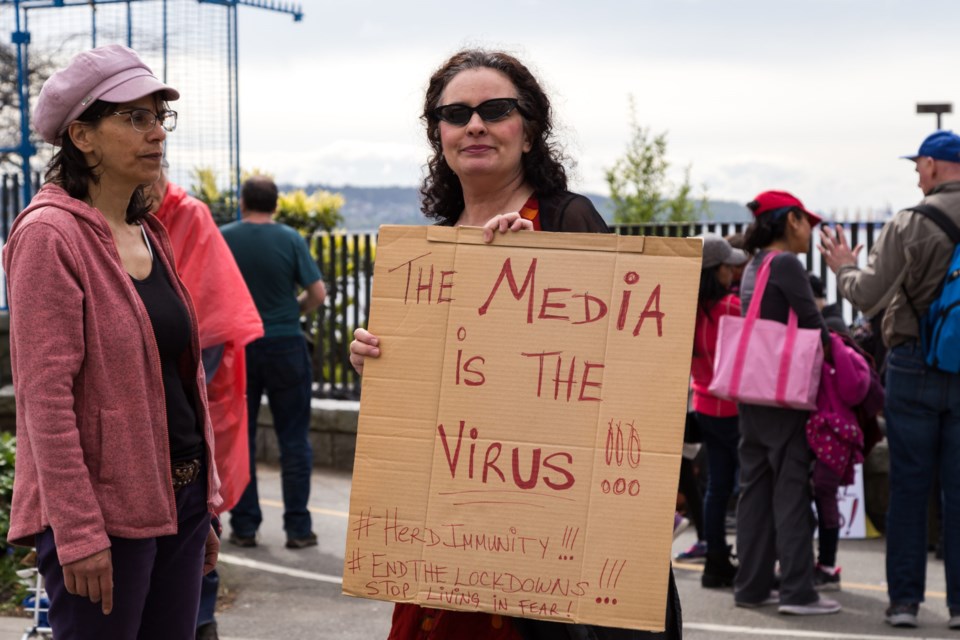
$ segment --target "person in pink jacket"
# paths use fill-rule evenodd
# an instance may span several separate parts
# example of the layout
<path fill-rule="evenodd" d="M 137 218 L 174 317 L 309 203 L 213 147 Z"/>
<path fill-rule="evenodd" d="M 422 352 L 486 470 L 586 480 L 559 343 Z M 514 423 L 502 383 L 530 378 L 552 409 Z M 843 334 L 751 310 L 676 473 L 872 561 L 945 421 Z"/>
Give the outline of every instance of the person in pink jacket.
<path fill-rule="evenodd" d="M 819 555 L 814 577 L 817 590 L 840 590 L 840 570 L 836 563 L 840 524 L 840 516 L 837 501 L 838 486 L 853 484 L 855 465 L 863 461 L 864 435 L 859 425 L 855 407 L 864 401 L 871 386 L 870 366 L 862 355 L 846 344 L 838 333 L 830 333 L 832 362 L 824 360 L 817 399 L 817 410 L 810 415 L 806 425 L 807 440 L 815 456 L 812 481 L 819 524 Z"/>
<path fill-rule="evenodd" d="M 15 222 L 3 254 L 9 294 L 12 363 L 17 413 L 17 453 L 9 541 L 34 546 L 50 600 L 50 621 L 56 638 L 189 640 L 194 634 L 202 572 L 215 566 L 218 542 L 210 520 L 220 501 L 194 307 L 174 267 L 173 251 L 163 226 L 149 213 L 143 188 L 159 179 L 165 135 L 176 127 L 176 113 L 166 106 L 179 92 L 159 81 L 133 50 L 114 44 L 81 53 L 44 83 L 32 122 L 45 141 L 59 147 L 48 167 L 45 184 Z"/>
<path fill-rule="evenodd" d="M 706 451 L 707 463 L 707 489 L 704 504 L 704 526 L 707 545 L 707 557 L 701 581 L 703 588 L 731 587 L 737 570 L 731 562 L 725 534 L 725 522 L 728 503 L 733 493 L 739 468 L 738 459 L 739 428 L 737 407 L 734 402 L 715 397 L 708 390 L 713 374 L 720 320 L 723 315 L 739 316 L 741 312 L 740 299 L 728 291 L 734 276 L 733 268 L 747 263 L 748 256 L 744 251 L 733 248 L 722 236 L 704 233 L 701 277 L 698 300 L 691 372 L 692 402 Z"/>

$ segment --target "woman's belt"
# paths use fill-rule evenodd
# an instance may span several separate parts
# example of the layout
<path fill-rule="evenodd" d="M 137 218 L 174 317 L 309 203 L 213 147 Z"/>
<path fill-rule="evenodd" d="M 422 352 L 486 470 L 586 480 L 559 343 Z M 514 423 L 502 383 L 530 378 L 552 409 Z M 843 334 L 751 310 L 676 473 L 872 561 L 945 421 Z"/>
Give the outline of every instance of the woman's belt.
<path fill-rule="evenodd" d="M 192 460 L 173 462 L 171 466 L 172 472 L 172 478 L 174 490 L 177 491 L 193 483 L 199 478 L 202 467 L 202 460 L 198 458 Z"/>

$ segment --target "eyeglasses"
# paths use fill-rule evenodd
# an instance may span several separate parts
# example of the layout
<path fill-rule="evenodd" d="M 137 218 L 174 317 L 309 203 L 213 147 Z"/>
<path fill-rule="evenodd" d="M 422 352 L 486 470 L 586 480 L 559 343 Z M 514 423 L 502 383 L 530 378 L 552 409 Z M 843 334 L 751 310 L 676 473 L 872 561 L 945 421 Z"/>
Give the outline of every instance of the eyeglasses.
<path fill-rule="evenodd" d="M 162 128 L 168 132 L 172 132 L 176 129 L 177 119 L 177 112 L 172 110 L 167 110 L 158 114 L 146 109 L 131 109 L 127 110 L 114 112 L 108 115 L 120 116 L 129 115 L 132 127 L 137 131 L 143 133 L 151 132 L 159 121 Z"/>
<path fill-rule="evenodd" d="M 434 115 L 439 119 L 457 127 L 465 126 L 470 120 L 475 111 L 484 122 L 493 122 L 505 119 L 515 108 L 523 115 L 524 111 L 520 107 L 517 99 L 511 98 L 499 98 L 485 101 L 474 107 L 461 104 L 452 104 L 440 106 L 434 109 Z"/>

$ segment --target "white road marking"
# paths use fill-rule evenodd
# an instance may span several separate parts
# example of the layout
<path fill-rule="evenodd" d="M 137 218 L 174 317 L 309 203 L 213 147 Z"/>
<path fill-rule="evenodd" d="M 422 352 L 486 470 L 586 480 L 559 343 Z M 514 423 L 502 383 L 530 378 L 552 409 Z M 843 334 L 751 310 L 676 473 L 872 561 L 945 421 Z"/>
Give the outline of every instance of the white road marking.
<path fill-rule="evenodd" d="M 842 584 L 843 591 L 851 591 L 849 590 L 880 592 L 886 593 L 888 588 L 885 581 L 878 584 L 872 584 L 852 582 L 844 580 Z M 693 571 L 702 573 L 704 569 L 704 564 L 698 564 L 674 561 L 672 565 L 674 569 Z M 925 590 L 925 599 L 946 599 L 946 591 Z"/>
<path fill-rule="evenodd" d="M 227 564 L 246 567 L 272 573 L 284 575 L 333 584 L 342 585 L 342 577 L 323 574 L 313 572 L 290 568 L 279 565 L 259 561 L 230 554 L 220 553 L 218 561 Z"/>
<path fill-rule="evenodd" d="M 314 513 L 342 518 L 349 518 L 349 513 L 342 511 L 318 507 L 308 506 L 308 510 L 313 513 Z M 261 499 L 259 503 L 263 506 L 273 507 L 282 509 L 285 505 L 280 501 L 265 499 Z"/>
<path fill-rule="evenodd" d="M 739 634 L 804 639 L 845 640 L 889 640 L 893 638 L 902 638 L 902 635 L 847 634 L 849 633 L 805 631 L 786 629 L 778 629 L 688 622 L 684 622 L 682 627 L 686 630 L 708 631 L 715 633 L 735 633 Z M 912 637 L 916 640 L 951 640 L 948 638 L 936 638 L 932 636 L 923 636 L 921 637 Z"/>

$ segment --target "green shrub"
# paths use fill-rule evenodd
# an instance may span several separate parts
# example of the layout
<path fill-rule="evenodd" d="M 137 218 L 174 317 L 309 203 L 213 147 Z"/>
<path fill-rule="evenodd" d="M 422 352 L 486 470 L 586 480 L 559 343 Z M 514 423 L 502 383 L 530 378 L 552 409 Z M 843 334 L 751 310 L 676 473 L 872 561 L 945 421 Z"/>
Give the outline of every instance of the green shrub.
<path fill-rule="evenodd" d="M 15 458 L 16 454 L 16 437 L 8 432 L 0 432 L 0 614 L 7 614 L 20 611 L 20 604 L 27 595 L 26 587 L 20 581 L 15 572 L 23 567 L 20 563 L 29 550 L 22 548 L 16 548 L 8 545 L 6 538 L 9 528 L 10 510 L 13 491 Z"/>
<path fill-rule="evenodd" d="M 319 190 L 309 195 L 303 189 L 279 194 L 277 212 L 274 218 L 277 222 L 283 223 L 296 229 L 308 238 L 321 231 L 331 231 L 344 220 L 340 210 L 345 202 L 342 194 Z"/>

